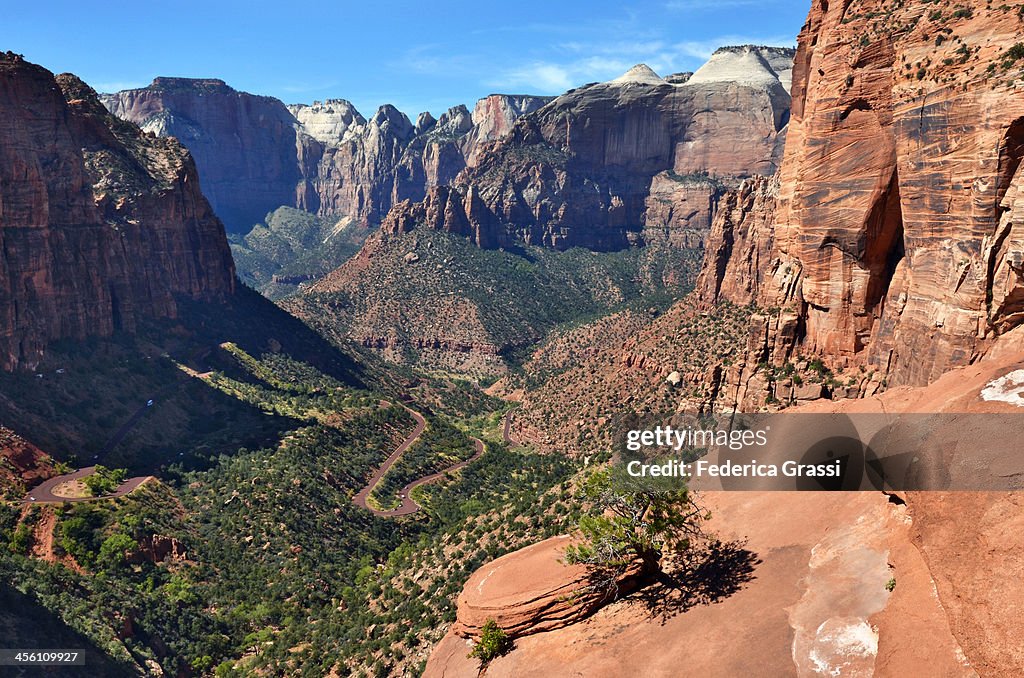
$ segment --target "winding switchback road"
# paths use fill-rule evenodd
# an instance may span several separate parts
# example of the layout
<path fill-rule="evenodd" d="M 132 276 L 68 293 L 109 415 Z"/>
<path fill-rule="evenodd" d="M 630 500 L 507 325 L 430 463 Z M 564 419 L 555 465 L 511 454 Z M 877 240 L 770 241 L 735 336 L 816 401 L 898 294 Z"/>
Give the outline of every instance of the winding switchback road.
<path fill-rule="evenodd" d="M 153 476 L 140 476 L 127 479 L 111 494 L 96 497 L 92 496 L 80 497 L 65 497 L 54 493 L 55 489 L 62 484 L 83 478 L 95 472 L 96 466 L 90 466 L 71 473 L 55 477 L 45 481 L 31 490 L 27 496 L 21 501 L 25 503 L 56 503 L 104 500 L 127 495 Z"/>
<path fill-rule="evenodd" d="M 389 510 L 379 510 L 368 505 L 367 498 L 382 478 L 394 465 L 419 437 L 425 429 L 426 423 L 422 415 L 402 405 L 414 417 L 417 423 L 413 431 L 388 457 L 372 476 L 366 486 L 353 497 L 354 503 L 380 517 L 392 518 L 409 515 L 422 509 L 411 497 L 411 491 L 417 487 L 436 481 L 448 474 L 463 468 L 480 457 L 485 452 L 485 444 L 480 440 L 473 437 L 476 453 L 468 459 L 455 464 L 439 472 L 422 477 L 409 483 L 400 491 L 401 503 L 397 508 Z M 382 401 L 381 406 L 390 406 L 386 401 Z"/>

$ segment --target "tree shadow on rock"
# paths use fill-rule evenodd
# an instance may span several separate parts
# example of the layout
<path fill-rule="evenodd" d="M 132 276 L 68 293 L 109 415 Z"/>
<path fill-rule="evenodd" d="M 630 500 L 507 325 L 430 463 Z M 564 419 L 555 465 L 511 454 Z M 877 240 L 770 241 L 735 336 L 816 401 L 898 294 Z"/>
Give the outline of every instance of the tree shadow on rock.
<path fill-rule="evenodd" d="M 696 606 L 714 604 L 741 590 L 748 583 L 755 579 L 755 569 L 762 561 L 755 553 L 745 548 L 745 541 L 712 541 L 705 545 L 694 549 L 688 553 L 666 556 L 663 562 L 664 569 L 656 574 L 652 582 L 638 591 L 633 597 L 646 607 L 651 617 L 658 619 L 663 624 L 672 617 Z"/>

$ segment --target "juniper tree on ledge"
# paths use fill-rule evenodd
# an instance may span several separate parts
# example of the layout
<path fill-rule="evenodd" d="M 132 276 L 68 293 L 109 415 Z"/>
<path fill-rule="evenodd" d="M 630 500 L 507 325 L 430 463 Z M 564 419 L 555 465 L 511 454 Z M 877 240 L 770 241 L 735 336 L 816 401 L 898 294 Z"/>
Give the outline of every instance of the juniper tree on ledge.
<path fill-rule="evenodd" d="M 641 577 L 662 576 L 663 558 L 667 553 L 679 555 L 687 554 L 704 535 L 701 524 L 711 516 L 699 504 L 695 495 L 684 486 L 659 487 L 647 479 L 631 478 L 616 468 L 598 470 L 585 481 L 581 494 L 587 507 L 577 526 L 582 540 L 566 548 L 564 561 L 568 564 L 582 564 L 590 569 L 592 585 L 614 597 L 618 591 L 618 582 L 632 568 L 638 566 Z"/>

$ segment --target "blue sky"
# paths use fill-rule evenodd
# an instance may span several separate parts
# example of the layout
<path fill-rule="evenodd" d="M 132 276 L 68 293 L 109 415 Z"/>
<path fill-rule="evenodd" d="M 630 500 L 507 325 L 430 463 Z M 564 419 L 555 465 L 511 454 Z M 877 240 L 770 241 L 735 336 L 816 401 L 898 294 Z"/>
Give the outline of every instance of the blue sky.
<path fill-rule="evenodd" d="M 746 43 L 793 45 L 810 5 L 804 0 L 664 0 L 647 2 L 524 0 L 492 3 L 436 0 L 408 2 L 258 2 L 169 0 L 163 1 L 90 3 L 80 1 L 22 2 L 6 7 L 0 26 L 0 50 L 13 50 L 55 72 L 73 71 L 102 92 L 145 85 L 157 75 L 222 78 L 237 89 L 275 96 L 289 103 L 329 98 L 348 98 L 367 116 L 383 103 L 392 103 L 411 116 L 425 109 L 437 114 L 458 103 L 471 103 L 491 92 L 556 94 L 576 85 L 614 78 L 636 63 L 645 62 L 661 74 L 696 69 L 719 45 Z"/>

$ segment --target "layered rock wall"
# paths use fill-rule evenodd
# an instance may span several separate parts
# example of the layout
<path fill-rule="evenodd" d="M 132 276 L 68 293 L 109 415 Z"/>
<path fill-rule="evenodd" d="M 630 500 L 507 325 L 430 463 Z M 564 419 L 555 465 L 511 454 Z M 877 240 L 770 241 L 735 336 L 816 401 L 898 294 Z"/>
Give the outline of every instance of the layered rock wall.
<path fill-rule="evenodd" d="M 179 295 L 202 300 L 221 300 L 234 292 L 234 267 L 221 223 L 201 193 L 194 164 L 187 151 L 173 139 L 157 139 L 108 114 L 93 91 L 72 75 L 57 76 L 10 53 L 0 55 L 0 252 L 0 369 L 35 366 L 49 341 L 109 334 L 118 329 L 132 331 L 141 317 L 173 317 L 177 311 L 175 299 Z"/>
<path fill-rule="evenodd" d="M 469 235 L 482 247 L 509 246 L 518 241 L 561 249 L 580 247 L 601 250 L 621 249 L 649 237 L 692 243 L 693 233 L 706 234 L 722 190 L 752 175 L 773 173 L 778 165 L 789 115 L 790 96 L 775 68 L 786 51 L 746 46 L 721 50 L 690 78 L 663 79 L 641 64 L 615 80 L 571 90 L 535 112 L 520 117 L 506 136 L 481 150 L 475 162 L 457 176 L 451 185 L 430 190 L 421 205 L 411 201 L 397 205 L 382 225 L 385 231 L 399 232 L 421 225 Z"/>
<path fill-rule="evenodd" d="M 945 8 L 923 3 L 894 4 L 877 0 L 815 3 L 800 36 L 793 78 L 793 105 L 773 222 L 773 241 L 755 300 L 763 308 L 783 309 L 767 341 L 776 346 L 776 362 L 817 354 L 837 373 L 862 368 L 878 375 L 874 383 L 919 385 L 931 382 L 948 369 L 973 362 L 999 334 L 1020 323 L 1022 307 L 1021 175 L 1019 169 L 1024 137 L 1024 99 L 1016 82 L 1024 63 L 1011 48 L 1019 38 L 1019 18 L 1007 7 Z M 730 286 L 719 252 L 713 252 L 704 278 Z M 741 302 L 749 299 L 748 285 L 736 295 L 726 288 L 724 298 Z"/>
<path fill-rule="evenodd" d="M 199 167 L 203 190 L 224 222 L 232 226 L 239 224 L 250 226 L 262 220 L 267 212 L 281 205 L 294 205 L 315 211 L 319 206 L 318 198 L 302 172 L 302 164 L 320 156 L 314 140 L 295 131 L 293 114 L 277 99 L 239 93 L 220 80 L 160 77 L 148 87 L 104 96 L 104 104 L 115 115 L 159 136 L 174 136 L 190 151 Z"/>
<path fill-rule="evenodd" d="M 161 136 L 175 136 L 195 155 L 205 192 L 230 231 L 246 232 L 272 210 L 284 205 L 334 217 L 348 217 L 370 225 L 378 223 L 396 201 L 422 199 L 429 187 L 447 184 L 469 163 L 473 163 L 483 145 L 507 133 L 515 119 L 544 105 L 551 97 L 492 95 L 478 102 L 472 115 L 464 105 L 452 108 L 437 121 L 426 112 L 413 124 L 403 112 L 386 104 L 367 120 L 348 101 L 336 100 L 286 106 L 277 99 L 236 91 L 218 79 L 157 78 L 149 87 L 102 96 L 109 111 Z"/>

